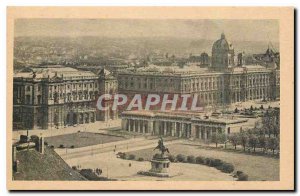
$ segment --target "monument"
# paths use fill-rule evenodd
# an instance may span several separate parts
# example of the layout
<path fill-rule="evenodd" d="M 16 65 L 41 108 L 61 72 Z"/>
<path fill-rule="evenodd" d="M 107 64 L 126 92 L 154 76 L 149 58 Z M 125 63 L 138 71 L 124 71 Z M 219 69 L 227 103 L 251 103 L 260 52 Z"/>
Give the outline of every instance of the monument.
<path fill-rule="evenodd" d="M 153 151 L 157 149 L 161 152 L 160 154 L 156 154 L 152 159 L 150 162 L 151 162 L 151 169 L 148 171 L 141 171 L 137 173 L 139 174 L 151 176 L 164 177 L 169 177 L 169 173 L 170 161 L 168 158 L 169 157 L 165 155 L 165 152 L 169 152 L 168 148 L 165 147 L 163 143 L 163 139 L 162 136 L 158 142 L 158 146 L 154 148 L 154 150 Z"/>

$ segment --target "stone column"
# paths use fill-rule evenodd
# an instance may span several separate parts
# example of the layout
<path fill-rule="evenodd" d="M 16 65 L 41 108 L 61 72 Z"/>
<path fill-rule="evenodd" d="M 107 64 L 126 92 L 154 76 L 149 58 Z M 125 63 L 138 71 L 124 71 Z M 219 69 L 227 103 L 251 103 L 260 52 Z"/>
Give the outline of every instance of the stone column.
<path fill-rule="evenodd" d="M 131 129 L 131 121 L 132 120 L 128 119 L 128 130 L 130 133 Z"/>
<path fill-rule="evenodd" d="M 175 135 L 176 129 L 176 122 L 172 122 L 172 127 L 171 134 L 174 138 Z"/>
<path fill-rule="evenodd" d="M 140 127 L 140 120 L 136 120 L 136 132 L 139 133 L 141 132 Z"/>
<path fill-rule="evenodd" d="M 179 134 L 179 138 L 183 137 L 182 136 L 183 124 L 184 123 L 180 123 Z"/>
<path fill-rule="evenodd" d="M 163 135 L 166 136 L 167 136 L 167 122 L 165 121 L 163 121 Z"/>
<path fill-rule="evenodd" d="M 136 129 L 135 124 L 135 120 L 132 120 L 132 132 L 135 132 Z"/>
<path fill-rule="evenodd" d="M 154 132 L 153 130 L 154 135 L 158 135 L 159 131 L 160 123 L 160 121 L 155 121 L 155 125 Z"/>
<path fill-rule="evenodd" d="M 126 121 L 125 123 L 126 119 L 122 119 L 121 124 L 121 126 L 122 130 L 126 130 Z"/>
<path fill-rule="evenodd" d="M 145 121 L 141 121 L 142 125 L 142 131 L 144 135 L 145 133 Z"/>
<path fill-rule="evenodd" d="M 187 138 L 190 138 L 191 136 L 191 124 L 188 124 L 187 134 Z"/>
<path fill-rule="evenodd" d="M 167 135 L 170 136 L 172 135 L 171 131 L 172 133 L 172 122 L 168 122 L 166 123 L 167 125 Z"/>
<path fill-rule="evenodd" d="M 153 125 L 153 121 L 148 121 L 148 133 L 151 133 L 151 135 L 154 135 Z"/>
<path fill-rule="evenodd" d="M 197 125 L 191 124 L 191 136 L 192 138 L 196 138 L 196 135 Z"/>
<path fill-rule="evenodd" d="M 204 134 L 204 140 L 207 140 L 208 138 L 207 131 L 205 126 L 203 126 Z"/>

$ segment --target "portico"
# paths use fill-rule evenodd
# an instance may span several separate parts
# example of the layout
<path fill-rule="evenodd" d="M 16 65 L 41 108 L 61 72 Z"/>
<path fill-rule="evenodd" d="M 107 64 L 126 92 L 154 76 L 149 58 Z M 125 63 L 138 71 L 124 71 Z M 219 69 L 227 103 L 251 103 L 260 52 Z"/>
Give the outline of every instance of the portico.
<path fill-rule="evenodd" d="M 126 131 L 150 135 L 154 135 L 166 137 L 175 137 L 179 138 L 207 140 L 211 138 L 212 135 L 216 133 L 220 134 L 222 133 L 226 134 L 230 134 L 230 128 L 235 128 L 233 129 L 237 131 L 249 120 L 245 119 L 233 119 L 211 118 L 196 116 L 196 114 L 186 113 L 152 112 L 154 111 L 128 111 L 122 113 L 122 129 Z"/>

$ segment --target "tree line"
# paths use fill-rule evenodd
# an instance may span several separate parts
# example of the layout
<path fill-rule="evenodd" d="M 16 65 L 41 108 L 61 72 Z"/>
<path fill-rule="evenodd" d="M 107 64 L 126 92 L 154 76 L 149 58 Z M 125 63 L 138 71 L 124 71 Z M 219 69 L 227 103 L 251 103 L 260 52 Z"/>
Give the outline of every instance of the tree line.
<path fill-rule="evenodd" d="M 260 126 L 257 122 L 255 127 L 251 129 L 247 129 L 243 130 L 241 127 L 240 132 L 234 133 L 227 135 L 224 133 L 216 133 L 212 134 L 210 141 L 211 142 L 216 144 L 216 147 L 218 147 L 218 144 L 225 144 L 225 149 L 228 143 L 232 144 L 232 145 L 236 151 L 238 145 L 242 146 L 245 152 L 247 147 L 250 151 L 251 148 L 255 153 L 258 148 L 265 153 L 270 149 L 274 155 L 277 149 L 279 153 L 280 130 L 280 118 L 279 109 L 276 108 L 271 110 L 271 109 L 266 110 L 266 111 L 262 117 L 262 121 Z"/>

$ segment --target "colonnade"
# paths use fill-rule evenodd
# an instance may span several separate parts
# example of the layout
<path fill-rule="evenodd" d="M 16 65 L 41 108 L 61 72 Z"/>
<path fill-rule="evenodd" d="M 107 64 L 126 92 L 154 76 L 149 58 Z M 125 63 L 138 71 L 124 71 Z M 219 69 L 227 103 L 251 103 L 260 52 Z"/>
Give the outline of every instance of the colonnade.
<path fill-rule="evenodd" d="M 196 139 L 201 139 L 205 140 L 210 139 L 213 134 L 218 133 L 223 133 L 223 131 L 222 127 L 218 126 L 213 126 L 199 125 L 193 124 L 192 127 L 192 137 Z"/>
<path fill-rule="evenodd" d="M 133 132 L 161 136 L 169 136 L 181 138 L 190 138 L 206 140 L 210 139 L 213 134 L 218 133 L 218 134 L 227 132 L 225 127 L 220 124 L 200 124 L 196 122 L 176 121 L 169 119 L 170 120 L 164 119 L 150 119 L 126 118 L 122 118 L 122 129 L 129 132 Z"/>

